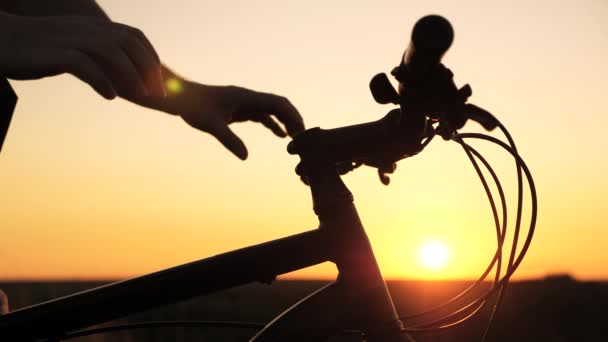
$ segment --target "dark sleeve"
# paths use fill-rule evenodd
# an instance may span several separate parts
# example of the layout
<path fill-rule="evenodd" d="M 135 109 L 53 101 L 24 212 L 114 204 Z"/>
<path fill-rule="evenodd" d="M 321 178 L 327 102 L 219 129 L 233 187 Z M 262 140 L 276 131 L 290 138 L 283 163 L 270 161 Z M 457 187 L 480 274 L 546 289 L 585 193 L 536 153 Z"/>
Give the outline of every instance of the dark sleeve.
<path fill-rule="evenodd" d="M 95 0 L 0 0 L 0 9 L 9 13 L 17 15 L 38 17 L 39 16 L 90 16 L 108 19 L 108 17 Z"/>
<path fill-rule="evenodd" d="M 9 127 L 16 104 L 17 100 L 17 96 L 7 80 L 6 78 L 0 77 L 0 150 L 1 152 L 6 135 L 8 131 Z"/>

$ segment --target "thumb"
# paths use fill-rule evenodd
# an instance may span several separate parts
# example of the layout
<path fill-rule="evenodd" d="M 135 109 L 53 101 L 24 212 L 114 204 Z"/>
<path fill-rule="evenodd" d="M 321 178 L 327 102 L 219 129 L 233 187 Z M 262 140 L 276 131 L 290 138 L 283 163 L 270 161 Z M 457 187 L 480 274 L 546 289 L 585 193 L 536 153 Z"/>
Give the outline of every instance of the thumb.
<path fill-rule="evenodd" d="M 209 129 L 209 132 L 230 151 L 240 159 L 244 160 L 248 157 L 248 152 L 246 147 L 242 141 L 228 126 L 228 125 L 222 122 L 219 122 Z"/>

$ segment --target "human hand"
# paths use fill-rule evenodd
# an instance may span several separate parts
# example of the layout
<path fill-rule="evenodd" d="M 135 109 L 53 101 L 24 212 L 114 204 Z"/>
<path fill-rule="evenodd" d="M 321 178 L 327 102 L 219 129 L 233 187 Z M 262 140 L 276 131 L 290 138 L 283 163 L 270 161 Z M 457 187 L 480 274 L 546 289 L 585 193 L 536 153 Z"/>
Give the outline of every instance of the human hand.
<path fill-rule="evenodd" d="M 71 74 L 90 85 L 95 91 L 107 99 L 111 99 L 119 95 L 123 97 L 164 96 L 164 91 L 161 66 L 159 58 L 152 45 L 141 31 L 132 27 L 102 19 L 85 16 L 55 17 L 24 17 L 0 13 L 0 45 L 2 49 L 0 56 L 0 75 L 13 79 L 25 80 L 36 79 L 66 73 Z"/>
<path fill-rule="evenodd" d="M 217 139 L 229 150 L 239 158 L 243 160 L 247 158 L 248 152 L 243 142 L 228 126 L 232 122 L 252 121 L 261 123 L 279 137 L 294 136 L 305 129 L 303 120 L 297 110 L 287 98 L 267 93 L 258 92 L 235 86 L 211 86 L 184 81 L 180 94 L 168 94 L 166 102 L 170 104 L 165 110 L 181 116 L 191 126 L 211 134 Z M 284 125 L 285 129 L 277 122 L 275 118 Z"/>

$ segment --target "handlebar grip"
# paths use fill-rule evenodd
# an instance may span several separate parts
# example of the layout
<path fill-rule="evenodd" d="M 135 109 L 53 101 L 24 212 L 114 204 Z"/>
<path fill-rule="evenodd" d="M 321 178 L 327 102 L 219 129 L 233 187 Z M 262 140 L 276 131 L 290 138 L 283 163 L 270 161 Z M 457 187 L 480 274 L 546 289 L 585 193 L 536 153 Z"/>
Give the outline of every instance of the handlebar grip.
<path fill-rule="evenodd" d="M 298 154 L 304 158 L 310 158 L 335 162 L 348 161 L 360 159 L 376 152 L 380 151 L 379 147 L 387 148 L 386 147 L 390 137 L 395 136 L 399 126 L 400 118 L 400 109 L 395 109 L 390 112 L 380 120 L 366 123 L 331 129 L 323 129 L 316 127 L 308 130 L 296 136 L 288 146 L 288 152 L 292 154 Z"/>
<path fill-rule="evenodd" d="M 482 125 L 486 130 L 491 131 L 497 127 L 499 123 L 497 119 L 490 113 L 484 109 L 472 104 L 466 104 L 465 109 L 467 118 L 475 121 Z"/>
<path fill-rule="evenodd" d="M 299 154 L 302 160 L 328 162 L 353 162 L 371 165 L 381 165 L 394 162 L 417 153 L 424 148 L 423 140 L 429 137 L 427 117 L 435 108 L 427 104 L 437 102 L 437 97 L 450 99 L 459 95 L 453 82 L 451 72 L 441 65 L 441 59 L 453 42 L 454 32 L 450 22 L 438 15 L 432 15 L 421 18 L 415 25 L 412 31 L 411 40 L 399 66 L 393 70 L 393 74 L 401 84 L 407 88 L 404 93 L 397 93 L 383 73 L 375 76 L 369 84 L 376 102 L 400 104 L 401 109 L 392 110 L 383 118 L 377 121 L 327 130 L 316 128 L 310 129 L 298 135 L 288 146 L 288 153 Z M 474 112 L 472 118 L 490 125 L 483 114 Z M 461 113 L 463 123 L 467 121 Z M 462 104 L 458 104 L 461 110 Z"/>
<path fill-rule="evenodd" d="M 413 29 L 410 42 L 404 54 L 402 62 L 407 68 L 409 72 L 416 74 L 420 74 L 428 72 L 431 68 L 439 64 L 443 56 L 452 44 L 454 37 L 454 32 L 452 27 L 448 20 L 438 15 L 430 15 L 422 18 L 416 23 Z"/>
<path fill-rule="evenodd" d="M 372 122 L 325 130 L 317 127 L 308 130 L 295 137 L 293 141 L 288 144 L 288 153 L 301 155 L 302 159 L 326 161 L 335 163 L 357 161 L 365 163 L 374 160 L 388 160 L 392 162 L 402 159 L 404 156 L 419 152 L 420 142 L 424 137 L 424 127 L 420 128 L 409 124 L 403 124 L 408 120 L 404 120 L 400 109 L 393 109 L 381 119 Z"/>

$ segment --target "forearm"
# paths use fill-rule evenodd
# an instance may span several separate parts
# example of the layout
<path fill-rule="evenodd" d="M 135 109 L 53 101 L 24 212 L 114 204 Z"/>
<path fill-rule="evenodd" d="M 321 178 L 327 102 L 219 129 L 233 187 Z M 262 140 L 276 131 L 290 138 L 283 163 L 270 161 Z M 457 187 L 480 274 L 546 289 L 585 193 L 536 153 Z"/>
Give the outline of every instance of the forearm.
<path fill-rule="evenodd" d="M 32 80 L 67 73 L 71 74 L 88 84 L 100 95 L 110 100 L 118 95 L 130 101 L 146 107 L 181 116 L 186 123 L 217 138 L 223 145 L 241 159 L 247 158 L 247 149 L 241 140 L 227 125 L 233 122 L 246 121 L 258 121 L 282 138 L 287 135 L 273 116 L 285 125 L 287 132 L 292 136 L 304 130 L 304 125 L 301 117 L 293 105 L 284 97 L 233 86 L 227 87 L 209 86 L 189 81 L 177 75 L 160 63 L 160 59 L 152 44 L 142 32 L 130 26 L 113 22 L 94 0 L 0 0 L 0 75 L 13 79 Z M 2 51 L 17 51 L 20 53 L 2 53 Z"/>
<path fill-rule="evenodd" d="M 109 19 L 109 18 L 95 0 L 5 0 L 0 3 L 0 9 L 14 14 L 26 16 L 67 16 L 71 15 L 88 16 Z"/>
<path fill-rule="evenodd" d="M 4 10 L 12 14 L 24 16 L 68 16 L 72 15 L 81 16 L 89 16 L 101 19 L 111 20 L 110 18 L 98 4 L 95 0 L 6 0 L 0 2 L 0 10 Z M 130 101 L 149 108 L 160 110 L 177 115 L 174 102 L 178 101 L 179 96 L 178 92 L 172 91 L 170 86 L 165 86 L 167 94 L 167 98 L 148 97 L 123 97 Z M 186 86 L 187 82 L 163 65 L 161 64 L 163 76 L 169 85 L 176 85 L 176 88 L 182 88 Z"/>

